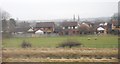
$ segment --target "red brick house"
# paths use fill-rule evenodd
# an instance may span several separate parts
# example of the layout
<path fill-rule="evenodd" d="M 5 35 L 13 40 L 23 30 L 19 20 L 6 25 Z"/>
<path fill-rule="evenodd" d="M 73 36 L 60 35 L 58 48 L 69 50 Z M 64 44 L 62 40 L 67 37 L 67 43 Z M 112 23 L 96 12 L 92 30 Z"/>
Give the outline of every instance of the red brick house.
<path fill-rule="evenodd" d="M 62 29 L 61 34 L 64 35 L 75 35 L 79 34 L 78 25 L 78 23 L 74 21 L 70 21 L 72 22 L 62 22 L 61 25 Z"/>
<path fill-rule="evenodd" d="M 112 20 L 112 30 L 120 30 L 120 26 L 117 20 Z"/>
<path fill-rule="evenodd" d="M 55 25 L 54 22 L 38 22 L 40 23 L 36 23 L 36 29 L 34 30 L 42 30 L 44 33 L 49 34 L 54 32 Z"/>

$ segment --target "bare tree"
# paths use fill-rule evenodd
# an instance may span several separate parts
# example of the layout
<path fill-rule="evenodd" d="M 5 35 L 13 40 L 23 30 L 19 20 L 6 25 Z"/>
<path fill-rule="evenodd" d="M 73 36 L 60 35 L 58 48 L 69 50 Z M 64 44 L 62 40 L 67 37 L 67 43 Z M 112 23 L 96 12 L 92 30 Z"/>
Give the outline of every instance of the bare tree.
<path fill-rule="evenodd" d="M 8 21 L 10 17 L 10 14 L 7 12 L 1 9 L 0 10 L 0 19 L 1 25 L 2 29 L 1 27 L 2 35 L 4 37 L 9 37 L 10 35 L 9 30 L 8 26 L 9 28 Z"/>
<path fill-rule="evenodd" d="M 12 17 L 10 20 L 9 18 L 8 25 L 9 29 L 8 27 L 9 31 L 10 33 L 11 31 L 11 33 L 15 31 L 16 23 L 16 22 Z"/>
<path fill-rule="evenodd" d="M 30 27 L 30 23 L 26 21 L 22 21 L 24 22 L 20 22 L 16 23 L 17 27 L 17 29 L 18 29 L 22 32 L 26 33 Z"/>
<path fill-rule="evenodd" d="M 2 23 L 0 24 L 2 24 L 2 28 L 3 30 L 1 31 L 7 31 L 8 26 L 8 22 L 7 19 L 10 18 L 10 14 L 7 12 L 1 9 L 0 10 L 0 19 Z"/>
<path fill-rule="evenodd" d="M 1 9 L 0 10 L 0 14 L 1 20 L 7 19 L 6 20 L 10 18 L 10 14 L 7 12 Z"/>

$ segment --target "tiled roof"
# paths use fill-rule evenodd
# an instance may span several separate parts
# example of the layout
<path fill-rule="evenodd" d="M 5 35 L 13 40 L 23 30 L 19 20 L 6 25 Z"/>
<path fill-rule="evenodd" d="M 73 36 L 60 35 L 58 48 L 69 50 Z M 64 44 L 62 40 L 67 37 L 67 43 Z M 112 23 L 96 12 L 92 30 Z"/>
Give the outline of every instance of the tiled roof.
<path fill-rule="evenodd" d="M 45 27 L 54 27 L 55 26 L 54 22 L 38 22 L 40 23 L 36 23 L 36 27 L 42 27 L 40 28 Z"/>
<path fill-rule="evenodd" d="M 61 26 L 65 26 L 63 27 L 70 26 L 77 26 L 79 24 L 76 22 L 62 22 Z"/>

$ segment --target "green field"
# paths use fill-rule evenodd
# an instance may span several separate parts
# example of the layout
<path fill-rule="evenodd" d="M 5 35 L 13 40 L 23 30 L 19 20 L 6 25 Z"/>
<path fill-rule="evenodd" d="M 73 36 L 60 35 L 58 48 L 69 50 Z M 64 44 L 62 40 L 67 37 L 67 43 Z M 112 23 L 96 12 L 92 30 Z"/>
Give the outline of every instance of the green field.
<path fill-rule="evenodd" d="M 24 40 L 25 40 L 31 43 L 33 48 L 34 46 L 35 48 L 40 47 L 38 48 L 42 47 L 46 47 L 49 48 L 53 47 L 54 48 L 60 43 L 65 41 L 66 40 L 70 39 L 75 40 L 80 42 L 85 46 L 83 47 L 94 48 L 117 48 L 118 46 L 118 36 L 112 35 L 97 36 L 92 35 L 89 35 L 85 36 L 56 36 L 52 37 L 54 36 L 50 37 L 38 37 L 24 38 L 4 38 L 3 41 L 3 47 L 6 48 L 18 48 L 22 47 L 20 46 L 23 41 Z M 90 40 L 87 39 L 90 38 Z M 97 40 L 94 39 L 97 38 Z"/>

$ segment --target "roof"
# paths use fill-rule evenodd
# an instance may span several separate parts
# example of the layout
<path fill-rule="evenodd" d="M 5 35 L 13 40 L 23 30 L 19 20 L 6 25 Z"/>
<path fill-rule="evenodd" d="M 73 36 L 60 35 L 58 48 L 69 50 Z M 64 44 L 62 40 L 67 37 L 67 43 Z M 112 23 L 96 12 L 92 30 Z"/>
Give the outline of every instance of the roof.
<path fill-rule="evenodd" d="M 99 31 L 104 30 L 106 30 L 104 28 L 100 27 L 96 29 Z"/>
<path fill-rule="evenodd" d="M 77 26 L 78 25 L 77 22 L 62 22 L 61 26 L 67 27 L 68 26 Z"/>
<path fill-rule="evenodd" d="M 112 24 L 115 26 L 118 26 L 118 21 L 114 20 L 112 20 Z"/>
<path fill-rule="evenodd" d="M 36 27 L 42 27 L 40 28 L 45 27 L 54 27 L 55 26 L 54 22 L 38 22 L 40 23 L 36 23 Z"/>
<path fill-rule="evenodd" d="M 81 23 L 92 24 L 94 23 L 91 21 L 84 21 Z"/>
<path fill-rule="evenodd" d="M 31 27 L 28 31 L 29 32 L 33 32 L 34 31 Z"/>
<path fill-rule="evenodd" d="M 44 32 L 42 30 L 38 30 L 34 33 L 39 34 L 43 34 Z"/>
<path fill-rule="evenodd" d="M 80 26 L 84 26 L 88 27 L 90 26 L 86 23 L 82 23 L 81 25 L 80 23 Z"/>
<path fill-rule="evenodd" d="M 30 29 L 28 28 L 21 28 L 17 27 L 16 29 L 15 27 L 15 32 L 26 32 Z"/>

